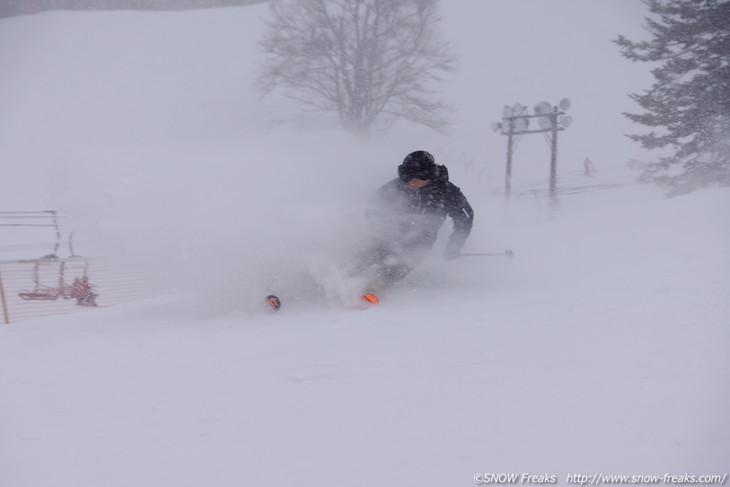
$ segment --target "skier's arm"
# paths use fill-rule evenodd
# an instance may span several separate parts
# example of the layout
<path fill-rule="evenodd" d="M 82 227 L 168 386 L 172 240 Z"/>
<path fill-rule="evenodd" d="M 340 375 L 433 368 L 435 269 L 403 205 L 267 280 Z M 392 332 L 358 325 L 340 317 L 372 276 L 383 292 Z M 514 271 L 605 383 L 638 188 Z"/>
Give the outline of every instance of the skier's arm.
<path fill-rule="evenodd" d="M 468 201 L 458 187 L 453 186 L 448 202 L 447 210 L 449 215 L 453 221 L 453 230 L 449 237 L 445 252 L 445 257 L 449 259 L 458 257 L 459 253 L 470 233 L 473 225 L 474 212 Z"/>

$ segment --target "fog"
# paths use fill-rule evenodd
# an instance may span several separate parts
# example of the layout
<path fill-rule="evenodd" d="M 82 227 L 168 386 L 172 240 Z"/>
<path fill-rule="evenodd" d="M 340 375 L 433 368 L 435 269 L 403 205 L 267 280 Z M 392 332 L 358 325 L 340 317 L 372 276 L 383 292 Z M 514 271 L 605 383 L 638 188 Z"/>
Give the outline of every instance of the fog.
<path fill-rule="evenodd" d="M 611 40 L 619 34 L 641 36 L 642 7 L 634 1 L 544 3 L 471 0 L 442 6 L 443 33 L 458 57 L 459 69 L 443 85 L 443 98 L 456 108 L 450 133 L 444 136 L 423 127 L 399 123 L 390 131 L 363 139 L 341 132 L 332 116 L 303 115 L 299 107 L 279 93 L 261 100 L 252 87 L 268 5 L 158 14 L 135 12 L 47 12 L 36 16 L 5 19 L 0 24 L 0 60 L 5 74 L 0 80 L 0 156 L 4 162 L 0 193 L 2 207 L 15 210 L 52 208 L 68 211 L 62 226 L 75 232 L 84 253 L 152 264 L 200 289 L 200 282 L 229 282 L 245 288 L 261 286 L 275 267 L 306 268 L 312 256 L 353 249 L 363 242 L 359 220 L 363 207 L 379 186 L 394 177 L 396 167 L 411 150 L 426 149 L 450 169 L 452 181 L 463 188 L 476 210 L 477 220 L 469 248 L 478 252 L 502 243 L 500 224 L 519 219 L 517 202 L 509 215 L 501 214 L 502 201 L 486 194 L 503 186 L 505 139 L 489 129 L 506 104 L 572 99 L 575 124 L 560 134 L 560 171 L 572 176 L 589 155 L 598 168 L 619 169 L 625 182 L 635 177 L 623 164 L 643 155 L 622 135 L 635 129 L 619 113 L 633 108 L 626 94 L 648 85 L 647 68 L 623 61 Z M 540 134 L 523 137 L 515 152 L 514 183 L 546 188 L 550 150 Z M 528 205 L 525 221 L 545 219 L 545 209 Z M 159 15 L 165 15 L 165 29 L 160 31 Z"/>
<path fill-rule="evenodd" d="M 627 62 L 612 42 L 619 34 L 642 40 L 643 3 L 635 0 L 444 0 L 442 31 L 457 56 L 459 69 L 442 84 L 444 100 L 455 106 L 448 135 L 399 121 L 389 131 L 360 137 L 342 132 L 332 115 L 307 115 L 281 92 L 262 98 L 252 89 L 268 5 L 171 12 L 57 11 L 0 20 L 0 210 L 61 210 L 64 240 L 74 231 L 76 252 L 115 267 L 143 267 L 167 280 L 164 298 L 1 326 L 0 482 L 9 485 L 147 486 L 312 485 L 469 485 L 477 472 L 551 474 L 563 485 L 567 474 L 719 474 L 726 465 L 728 378 L 728 268 L 727 188 L 667 199 L 655 188 L 633 184 L 637 175 L 627 163 L 652 157 L 623 135 L 638 131 L 620 112 L 637 110 L 627 95 L 650 87 L 650 66 Z M 511 248 L 516 258 L 490 257 L 442 261 L 443 237 L 430 256 L 375 307 L 357 313 L 346 303 L 309 303 L 318 286 L 343 286 L 335 270 L 369 239 L 363 212 L 376 189 L 393 178 L 404 155 L 418 149 L 431 152 L 475 208 L 475 225 L 463 251 L 499 253 Z M 608 191 L 560 192 L 560 208 L 552 211 L 547 198 L 550 152 L 542 134 L 524 135 L 515 149 L 512 199 L 494 193 L 504 189 L 506 138 L 490 130 L 506 105 L 557 102 L 569 97 L 574 124 L 559 133 L 559 188 L 613 185 Z M 27 235 L 1 228 L 0 243 L 23 246 Z M 274 314 L 261 303 L 269 291 L 281 296 L 285 306 Z M 583 175 L 584 158 L 592 158 L 597 174 Z M 29 247 L 23 258 L 35 258 L 48 252 Z"/>

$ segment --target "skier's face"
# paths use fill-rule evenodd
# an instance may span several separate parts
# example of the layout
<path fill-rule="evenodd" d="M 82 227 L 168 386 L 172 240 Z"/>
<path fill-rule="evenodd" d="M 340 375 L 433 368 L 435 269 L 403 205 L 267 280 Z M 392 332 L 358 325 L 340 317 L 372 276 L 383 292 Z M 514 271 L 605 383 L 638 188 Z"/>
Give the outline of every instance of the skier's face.
<path fill-rule="evenodd" d="M 422 188 L 428 185 L 432 181 L 428 180 L 424 180 L 415 178 L 413 178 L 406 183 L 406 187 L 411 190 L 414 190 Z"/>

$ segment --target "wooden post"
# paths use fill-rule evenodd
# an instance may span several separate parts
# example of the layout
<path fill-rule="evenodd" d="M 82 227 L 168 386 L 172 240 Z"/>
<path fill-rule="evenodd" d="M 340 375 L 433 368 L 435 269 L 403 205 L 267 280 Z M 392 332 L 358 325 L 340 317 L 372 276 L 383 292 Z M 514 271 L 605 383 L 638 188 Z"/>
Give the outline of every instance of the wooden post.
<path fill-rule="evenodd" d="M 6 324 L 10 324 L 6 298 L 2 281 L 2 275 L 0 272 L 0 304 L 2 305 L 4 322 Z"/>

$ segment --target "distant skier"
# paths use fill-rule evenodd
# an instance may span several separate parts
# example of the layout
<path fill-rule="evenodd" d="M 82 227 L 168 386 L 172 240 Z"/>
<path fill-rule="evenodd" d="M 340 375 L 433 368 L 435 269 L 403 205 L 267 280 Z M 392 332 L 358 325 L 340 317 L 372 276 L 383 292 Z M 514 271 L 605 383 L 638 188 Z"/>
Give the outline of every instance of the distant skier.
<path fill-rule="evenodd" d="M 584 167 L 584 175 L 587 176 L 593 176 L 597 173 L 596 172 L 591 159 L 590 158 L 586 158 L 583 163 Z"/>
<path fill-rule="evenodd" d="M 76 299 L 79 306 L 90 306 L 97 307 L 96 298 L 99 295 L 91 291 L 93 286 L 89 282 L 87 275 L 80 278 L 75 278 L 71 288 L 70 297 Z"/>
<path fill-rule="evenodd" d="M 453 230 L 448 239 L 444 253 L 445 260 L 453 260 L 460 257 L 460 252 L 471 231 L 474 213 L 469 203 L 459 188 L 449 181 L 447 167 L 436 164 L 433 156 L 427 151 L 416 151 L 407 155 L 398 169 L 398 177 L 381 187 L 367 211 L 367 217 L 372 226 L 373 234 L 373 244 L 358 256 L 354 272 L 361 272 L 372 268 L 376 275 L 367 287 L 366 292 L 376 292 L 401 280 L 425 257 L 435 244 L 440 229 L 448 216 L 453 220 Z"/>

